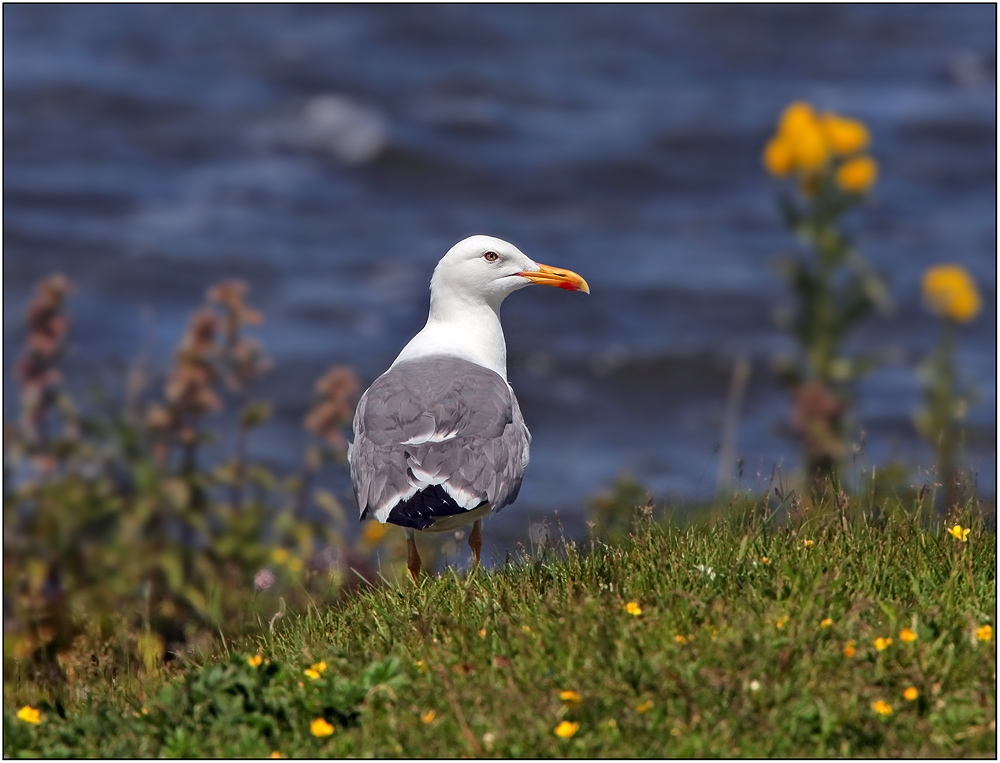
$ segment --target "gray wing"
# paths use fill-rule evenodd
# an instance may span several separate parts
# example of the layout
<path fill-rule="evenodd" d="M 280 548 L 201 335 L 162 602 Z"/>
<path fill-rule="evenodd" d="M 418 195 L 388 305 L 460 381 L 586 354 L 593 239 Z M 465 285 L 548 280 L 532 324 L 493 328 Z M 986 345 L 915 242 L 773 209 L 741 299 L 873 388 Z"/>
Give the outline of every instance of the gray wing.
<path fill-rule="evenodd" d="M 431 485 L 440 485 L 459 506 L 469 511 L 487 501 L 495 512 L 515 499 L 528 462 L 530 437 L 516 399 L 505 380 L 493 371 L 456 357 L 437 356 L 400 363 L 378 378 L 360 399 L 354 420 L 355 439 L 349 454 L 353 487 L 362 518 L 370 512 L 384 522 L 394 507 Z"/>

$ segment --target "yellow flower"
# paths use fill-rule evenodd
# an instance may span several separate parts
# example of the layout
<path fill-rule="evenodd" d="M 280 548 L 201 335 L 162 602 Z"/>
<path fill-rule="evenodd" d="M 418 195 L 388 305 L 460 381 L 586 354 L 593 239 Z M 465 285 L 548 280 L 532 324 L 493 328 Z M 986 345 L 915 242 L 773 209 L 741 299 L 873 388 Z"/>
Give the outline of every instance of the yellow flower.
<path fill-rule="evenodd" d="M 485 638 L 487 634 L 487 632 L 485 628 L 481 629 L 480 628 L 479 634 L 480 638 Z"/>
<path fill-rule="evenodd" d="M 41 724 L 41 714 L 39 710 L 25 704 L 17 713 L 17 717 L 24 722 L 32 724 Z"/>
<path fill-rule="evenodd" d="M 987 624 L 976 629 L 976 636 L 979 641 L 988 642 L 993 638 L 993 628 Z"/>
<path fill-rule="evenodd" d="M 764 556 L 762 557 L 761 558 L 761 563 L 765 565 L 770 565 L 771 561 L 769 557 Z"/>
<path fill-rule="evenodd" d="M 819 628 L 827 628 L 832 626 L 833 622 L 832 618 L 828 617 L 821 621 Z"/>
<path fill-rule="evenodd" d="M 900 640 L 906 643 L 910 643 L 917 640 L 918 636 L 917 636 L 916 632 L 909 628 L 905 628 L 899 632 L 899 636 Z"/>
<path fill-rule="evenodd" d="M 639 714 L 643 714 L 647 712 L 652 708 L 654 704 L 652 700 L 647 700 L 637 705 L 635 709 Z"/>
<path fill-rule="evenodd" d="M 883 700 L 878 700 L 870 704 L 873 711 L 883 716 L 888 716 L 892 714 L 893 710 L 891 706 Z"/>
<path fill-rule="evenodd" d="M 803 102 L 795 102 L 785 109 L 779 121 L 779 135 L 790 151 L 794 168 L 804 174 L 812 174 L 824 169 L 829 159 L 829 149 L 818 118 L 810 105 Z"/>
<path fill-rule="evenodd" d="M 263 658 L 261 654 L 257 654 L 252 656 L 247 659 L 248 664 L 252 667 L 256 667 L 262 664 Z"/>
<path fill-rule="evenodd" d="M 416 660 L 415 665 L 420 673 L 425 673 L 427 670 L 425 663 L 421 660 Z"/>
<path fill-rule="evenodd" d="M 688 643 L 689 639 L 683 635 L 677 634 L 674 638 L 675 642 L 682 645 Z"/>
<path fill-rule="evenodd" d="M 858 152 L 867 148 L 870 142 L 870 136 L 867 128 L 862 122 L 827 112 L 821 115 L 820 122 L 827 142 L 834 153 L 840 156 L 844 156 Z"/>
<path fill-rule="evenodd" d="M 967 542 L 971 529 L 969 528 L 963 528 L 957 524 L 948 529 L 948 533 L 957 539 L 962 542 Z"/>
<path fill-rule="evenodd" d="M 919 692 L 913 685 L 904 690 L 903 695 L 904 699 L 908 701 L 915 701 L 919 696 Z"/>
<path fill-rule="evenodd" d="M 924 275 L 922 285 L 924 299 L 929 308 L 934 312 L 956 322 L 968 322 L 977 315 L 981 307 L 981 299 L 975 283 L 970 274 L 959 265 L 940 265 L 929 268 Z"/>
<path fill-rule="evenodd" d="M 816 115 L 811 105 L 802 101 L 796 101 L 789 105 L 783 112 L 779 120 L 778 133 L 783 136 L 790 136 L 813 127 L 816 122 Z"/>
<path fill-rule="evenodd" d="M 317 737 L 325 737 L 331 735 L 334 731 L 334 727 L 323 718 L 316 718 L 311 723 L 310 730 L 313 735 Z"/>
<path fill-rule="evenodd" d="M 429 724 L 433 722 L 436 716 L 436 712 L 433 710 L 428 710 L 426 713 L 422 714 L 421 719 L 424 724 Z"/>
<path fill-rule="evenodd" d="M 782 615 L 775 623 L 775 627 L 778 629 L 782 629 L 789 619 L 789 615 Z"/>
<path fill-rule="evenodd" d="M 272 553 L 272 560 L 277 564 L 281 565 L 286 563 L 290 556 L 288 550 L 283 548 L 277 548 Z"/>
<path fill-rule="evenodd" d="M 627 612 L 631 615 L 635 616 L 639 616 L 642 614 L 642 610 L 638 603 L 634 601 L 630 601 L 625 608 Z"/>
<path fill-rule="evenodd" d="M 878 166 L 873 158 L 866 156 L 860 156 L 845 161 L 836 171 L 835 179 L 838 186 L 845 191 L 859 195 L 868 192 L 877 179 L 878 173 Z"/>
<path fill-rule="evenodd" d="M 814 541 L 810 539 L 805 539 L 804 541 L 803 539 L 803 544 L 804 548 L 810 548 L 814 546 Z"/>
<path fill-rule="evenodd" d="M 313 680 L 318 680 L 321 674 L 313 668 L 309 668 L 303 671 L 306 676 Z"/>
<path fill-rule="evenodd" d="M 788 142 L 777 135 L 766 144 L 763 155 L 763 163 L 767 171 L 775 177 L 783 177 L 788 175 L 794 168 L 792 151 Z"/>
<path fill-rule="evenodd" d="M 567 690 L 560 692 L 559 697 L 561 701 L 570 704 L 578 704 L 582 701 L 582 697 L 578 692 L 571 690 Z"/>
<path fill-rule="evenodd" d="M 268 758 L 273 759 L 282 759 L 286 757 L 285 755 L 278 751 L 273 751 L 269 754 Z"/>
<path fill-rule="evenodd" d="M 882 651 L 889 647 L 892 643 L 892 639 L 887 637 L 879 637 L 874 640 L 873 644 L 878 651 Z"/>
<path fill-rule="evenodd" d="M 322 673 L 327 669 L 327 665 L 324 661 L 320 661 L 313 664 L 310 668 L 320 673 Z"/>
<path fill-rule="evenodd" d="M 364 542 L 370 546 L 377 545 L 384 537 L 388 531 L 388 526 L 376 520 L 365 522 L 362 528 L 361 535 Z"/>
<path fill-rule="evenodd" d="M 856 648 L 854 640 L 849 640 L 845 645 L 843 649 L 843 653 L 844 657 L 849 658 L 853 658 L 856 653 Z"/>
<path fill-rule="evenodd" d="M 564 739 L 572 737 L 579 730 L 579 723 L 566 721 L 564 720 L 555 727 L 554 732 L 557 736 Z"/>

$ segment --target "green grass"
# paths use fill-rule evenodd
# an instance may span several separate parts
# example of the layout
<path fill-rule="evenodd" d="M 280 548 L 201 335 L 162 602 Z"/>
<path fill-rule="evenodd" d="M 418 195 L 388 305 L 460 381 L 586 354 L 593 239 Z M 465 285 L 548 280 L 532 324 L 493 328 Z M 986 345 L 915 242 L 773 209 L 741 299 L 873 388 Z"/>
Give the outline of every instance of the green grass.
<path fill-rule="evenodd" d="M 135 679 L 127 667 L 100 661 L 57 689 L 36 681 L 26 668 L 8 672 L 4 695 L 4 753 L 8 756 L 266 756 L 274 751 L 294 756 L 546 757 L 805 756 L 995 756 L 996 641 L 976 638 L 980 625 L 996 625 L 995 535 L 980 518 L 964 519 L 972 532 L 965 543 L 898 510 L 886 517 L 846 520 L 831 512 L 783 527 L 745 517 L 679 527 L 640 520 L 631 535 L 611 547 L 590 541 L 495 569 L 425 578 L 417 588 L 404 579 L 353 595 L 339 606 L 290 613 L 241 643 L 226 641 L 226 652 Z M 42 709 L 43 721 L 35 726 L 15 717 L 24 703 Z M 315 737 L 309 726 L 318 717 L 335 727 L 329 736 Z M 328 665 L 316 681 L 302 671 L 321 659 Z M 553 732 L 562 720 L 579 725 L 571 738 Z M 909 644 L 898 636 L 905 627 L 918 634 Z M 254 668 L 246 659 L 259 651 L 266 660 Z M 881 700 L 892 709 L 883 716 L 871 707 Z M 559 698 L 565 690 L 579 693 L 579 703 Z M 911 685 L 920 695 L 910 702 L 902 694 Z M 882 651 L 873 644 L 881 636 L 893 641 Z M 637 602 L 642 614 L 629 614 L 627 603 Z"/>

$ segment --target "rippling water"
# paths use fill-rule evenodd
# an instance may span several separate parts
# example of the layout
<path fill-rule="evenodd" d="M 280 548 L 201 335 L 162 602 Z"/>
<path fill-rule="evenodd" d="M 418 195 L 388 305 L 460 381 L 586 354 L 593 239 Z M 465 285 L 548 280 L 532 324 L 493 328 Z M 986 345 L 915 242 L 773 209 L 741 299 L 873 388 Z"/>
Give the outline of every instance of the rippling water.
<path fill-rule="evenodd" d="M 979 394 L 970 414 L 965 456 L 986 492 L 994 492 L 996 421 L 996 31 L 994 6 L 476 6 L 225 6 L 6 6 L 4 19 L 4 371 L 9 379 L 31 283 L 57 268 L 74 280 L 71 376 L 82 381 L 144 353 L 166 363 L 191 311 L 214 279 L 241 276 L 268 320 L 260 333 L 277 366 L 261 391 L 277 399 L 279 418 L 255 442 L 256 453 L 284 467 L 295 466 L 304 437 L 299 427 L 312 382 L 331 362 L 354 364 L 366 384 L 383 371 L 426 317 L 428 279 L 435 262 L 455 241 L 478 231 L 504 237 L 538 260 L 578 270 L 593 286 L 591 298 L 540 289 L 517 293 L 504 306 L 511 379 L 536 439 L 520 500 L 490 524 L 495 537 L 523 538 L 528 521 L 559 509 L 570 526 L 580 528 L 582 501 L 627 469 L 661 495 L 697 500 L 714 494 L 725 395 L 734 360 L 745 353 L 753 365 L 736 446 L 745 463 L 743 486 L 759 485 L 776 463 L 791 471 L 800 462 L 787 430 L 788 401 L 769 369 L 773 355 L 792 349 L 773 317 L 792 302 L 768 262 L 792 243 L 780 223 L 758 155 L 782 106 L 800 97 L 869 122 L 884 175 L 870 206 L 857 222 L 861 248 L 889 278 L 897 312 L 858 331 L 853 346 L 879 354 L 883 365 L 860 387 L 857 419 L 866 441 L 856 469 L 898 457 L 928 467 L 933 456 L 915 435 L 911 417 L 921 394 L 911 366 L 932 346 L 935 326 L 919 305 L 919 277 L 929 264 L 957 260 L 973 272 L 984 292 L 984 314 L 962 334 L 960 366 Z M 351 506 L 345 471 L 329 477 Z M 5 407 L 17 399 L 6 384 Z"/>

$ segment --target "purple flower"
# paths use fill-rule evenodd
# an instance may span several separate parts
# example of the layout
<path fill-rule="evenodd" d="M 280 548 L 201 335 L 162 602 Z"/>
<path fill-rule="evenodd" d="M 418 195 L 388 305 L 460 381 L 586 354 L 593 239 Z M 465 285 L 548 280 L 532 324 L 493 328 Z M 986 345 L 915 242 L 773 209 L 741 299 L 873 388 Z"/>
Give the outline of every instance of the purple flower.
<path fill-rule="evenodd" d="M 275 583 L 275 574 L 270 570 L 265 568 L 257 572 L 254 578 L 254 584 L 255 590 L 259 592 L 267 590 Z"/>

